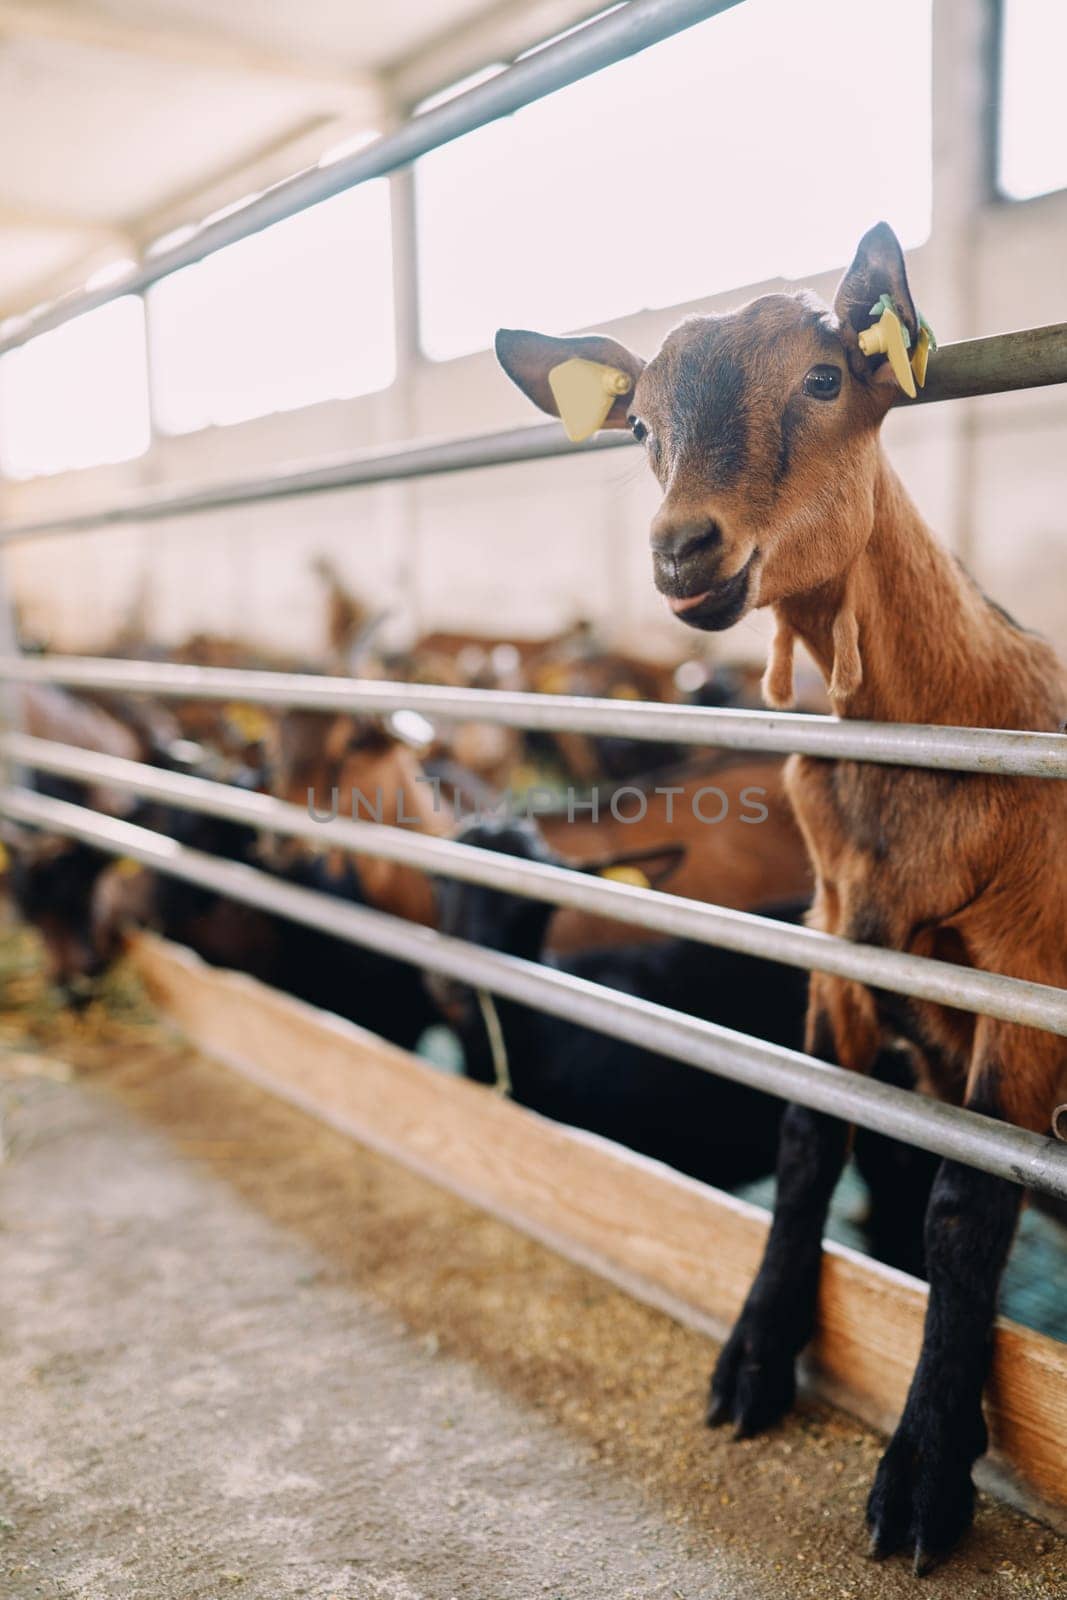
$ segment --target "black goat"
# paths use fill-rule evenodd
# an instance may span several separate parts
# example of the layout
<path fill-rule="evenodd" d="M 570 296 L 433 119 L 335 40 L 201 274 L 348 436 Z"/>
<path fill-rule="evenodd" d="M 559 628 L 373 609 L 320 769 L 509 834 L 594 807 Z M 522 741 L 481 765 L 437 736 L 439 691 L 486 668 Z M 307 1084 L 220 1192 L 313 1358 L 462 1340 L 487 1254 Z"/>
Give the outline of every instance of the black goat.
<path fill-rule="evenodd" d="M 357 946 L 301 924 L 279 918 L 275 920 L 280 936 L 280 962 L 274 984 L 308 1003 L 333 1012 L 404 1048 L 413 1048 L 423 1031 L 438 1019 L 418 969 L 365 946 Z M 282 873 L 286 880 L 354 905 L 366 905 L 358 871 L 347 858 L 337 867 L 322 857 L 292 863 Z"/>
<path fill-rule="evenodd" d="M 500 997 L 493 1002 L 503 1037 L 510 1091 L 518 1102 L 557 1121 L 593 1131 L 720 1188 L 730 1188 L 774 1172 L 782 1101 L 655 1053 Z M 808 974 L 766 960 L 681 940 L 618 946 L 561 957 L 544 953 L 552 905 L 481 886 L 445 879 L 438 883 L 439 930 L 782 1045 L 802 1047 Z M 932 1180 L 936 1162 L 921 1153 L 861 1130 L 856 1139 L 856 1162 L 872 1194 L 868 1234 L 875 1253 L 896 1265 L 921 1272 L 922 1202 L 912 1196 Z M 467 1076 L 492 1083 L 498 1075 L 487 1027 L 474 992 L 453 981 L 430 975 L 426 983 L 464 1046 Z M 456 835 L 462 842 L 535 862 L 563 865 L 533 824 L 522 820 L 472 821 Z M 911 1083 L 909 1060 L 904 1051 L 886 1051 L 878 1076 L 905 1086 Z M 800 922 L 806 905 L 794 902 L 767 909 L 777 920 Z"/>
<path fill-rule="evenodd" d="M 75 841 L 48 834 L 39 835 L 12 827 L 5 831 L 10 865 L 7 882 L 8 891 L 23 920 L 35 927 L 41 935 L 48 977 L 72 1007 L 81 1007 L 91 998 L 92 984 L 108 963 L 95 937 L 92 916 L 94 889 L 108 858 Z"/>
<path fill-rule="evenodd" d="M 155 884 L 151 921 L 167 937 L 190 947 L 210 963 L 246 972 L 312 1005 L 335 1013 L 403 1047 L 411 1048 L 437 1016 L 416 969 L 367 947 L 356 946 L 314 928 L 263 911 L 176 878 L 161 874 Z M 297 858 L 283 867 L 273 868 L 258 857 L 256 832 L 241 823 L 177 812 L 153 818 L 153 825 L 191 848 L 254 866 L 282 880 L 358 906 L 366 904 L 357 868 L 344 858 L 336 866 L 325 858 Z"/>
<path fill-rule="evenodd" d="M 415 968 L 173 876 L 141 870 L 128 874 L 107 855 L 78 841 L 28 833 L 12 846 L 11 893 L 22 917 L 41 932 L 50 974 L 69 1004 L 82 1005 L 92 996 L 93 984 L 121 949 L 123 928 L 133 925 L 151 926 L 168 938 L 189 947 L 209 963 L 247 973 L 313 1005 L 346 1018 L 401 1046 L 411 1047 L 437 1014 Z M 257 857 L 257 833 L 244 824 L 155 805 L 139 805 L 130 820 L 169 836 L 182 845 L 228 860 L 256 866 L 290 882 L 360 906 L 365 903 L 357 870 L 347 861 L 335 872 L 322 859 L 300 860 L 274 872 Z"/>

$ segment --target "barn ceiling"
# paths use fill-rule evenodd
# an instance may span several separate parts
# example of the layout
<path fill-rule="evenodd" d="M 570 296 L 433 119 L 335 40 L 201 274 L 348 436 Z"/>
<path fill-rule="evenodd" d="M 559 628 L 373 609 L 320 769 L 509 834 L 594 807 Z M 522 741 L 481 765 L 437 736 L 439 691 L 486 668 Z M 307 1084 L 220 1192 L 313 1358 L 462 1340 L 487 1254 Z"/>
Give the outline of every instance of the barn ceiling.
<path fill-rule="evenodd" d="M 384 76 L 434 41 L 500 5 L 486 0 L 406 0 L 390 6 L 365 0 L 198 0 L 0 0 L 0 316 L 17 311 L 138 250 L 160 233 L 311 162 L 341 139 L 382 123 Z"/>

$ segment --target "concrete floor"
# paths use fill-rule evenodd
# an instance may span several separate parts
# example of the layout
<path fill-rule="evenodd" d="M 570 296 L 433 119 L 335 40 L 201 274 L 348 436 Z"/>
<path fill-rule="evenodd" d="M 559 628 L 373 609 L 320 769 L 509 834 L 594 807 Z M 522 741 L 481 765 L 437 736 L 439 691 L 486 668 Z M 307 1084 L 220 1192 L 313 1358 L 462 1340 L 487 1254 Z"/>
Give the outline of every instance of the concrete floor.
<path fill-rule="evenodd" d="M 0 1170 L 0 1593 L 8 1600 L 289 1600 L 594 1600 L 757 1600 L 1053 1596 L 1067 1595 L 1067 1541 L 986 1499 L 965 1550 L 917 1589 L 903 1562 L 872 1568 L 863 1555 L 862 1505 L 880 1444 L 874 1435 L 828 1408 L 809 1406 L 769 1437 L 737 1445 L 698 1423 L 711 1349 L 706 1341 L 192 1054 L 179 1044 L 125 1030 L 121 1040 L 66 1052 L 79 1070 L 68 1082 L 62 1067 L 10 1056 L 0 1071 L 7 1158 Z"/>

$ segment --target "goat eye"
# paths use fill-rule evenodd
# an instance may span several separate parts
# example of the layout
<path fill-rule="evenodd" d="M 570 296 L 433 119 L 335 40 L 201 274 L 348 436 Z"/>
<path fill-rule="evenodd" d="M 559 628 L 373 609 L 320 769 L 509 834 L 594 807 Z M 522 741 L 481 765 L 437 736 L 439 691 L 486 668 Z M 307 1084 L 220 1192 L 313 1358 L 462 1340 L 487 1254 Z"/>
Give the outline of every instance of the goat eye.
<path fill-rule="evenodd" d="M 647 437 L 648 431 L 646 426 L 641 420 L 634 416 L 627 417 L 628 424 L 635 439 L 639 443 L 644 441 Z"/>
<path fill-rule="evenodd" d="M 839 395 L 841 384 L 841 371 L 837 366 L 829 364 L 819 364 L 810 369 L 804 378 L 803 389 L 806 395 L 823 400 L 831 400 Z"/>

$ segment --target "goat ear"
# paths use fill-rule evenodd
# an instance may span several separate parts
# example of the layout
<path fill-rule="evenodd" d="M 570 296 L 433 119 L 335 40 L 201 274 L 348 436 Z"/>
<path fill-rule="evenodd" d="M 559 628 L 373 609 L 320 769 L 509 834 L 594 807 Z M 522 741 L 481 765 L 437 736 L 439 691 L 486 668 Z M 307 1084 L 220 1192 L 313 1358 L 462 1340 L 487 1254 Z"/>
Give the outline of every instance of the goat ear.
<path fill-rule="evenodd" d="M 896 381 L 884 355 L 865 356 L 859 346 L 859 334 L 877 320 L 876 304 L 884 294 L 889 297 L 911 339 L 913 349 L 919 333 L 919 320 L 908 282 L 903 251 L 893 229 L 886 222 L 879 222 L 864 235 L 859 244 L 854 260 L 839 283 L 834 300 L 834 309 L 840 322 L 840 333 L 847 350 L 850 368 L 855 376 L 896 388 Z"/>
<path fill-rule="evenodd" d="M 496 334 L 495 349 L 500 365 L 520 390 L 541 410 L 553 416 L 560 416 L 559 405 L 549 383 L 549 374 L 557 367 L 574 357 L 621 371 L 631 380 L 628 388 L 615 397 L 600 427 L 618 429 L 627 427 L 626 419 L 634 387 L 646 362 L 613 339 L 600 334 L 560 338 L 524 330 L 500 329 Z"/>

